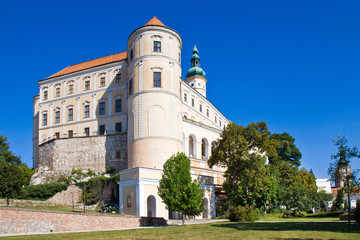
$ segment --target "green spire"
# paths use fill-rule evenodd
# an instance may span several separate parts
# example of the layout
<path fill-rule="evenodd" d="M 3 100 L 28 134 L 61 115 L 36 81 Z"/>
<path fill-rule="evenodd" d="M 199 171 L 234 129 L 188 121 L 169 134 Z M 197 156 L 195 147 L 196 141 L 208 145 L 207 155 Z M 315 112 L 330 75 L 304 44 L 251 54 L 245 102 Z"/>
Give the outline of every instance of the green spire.
<path fill-rule="evenodd" d="M 192 52 L 193 54 L 191 58 L 191 66 L 192 66 L 189 70 L 186 75 L 186 77 L 189 77 L 197 75 L 204 77 L 205 77 L 205 72 L 200 67 L 200 58 L 197 53 L 198 53 L 198 50 L 195 43 Z"/>

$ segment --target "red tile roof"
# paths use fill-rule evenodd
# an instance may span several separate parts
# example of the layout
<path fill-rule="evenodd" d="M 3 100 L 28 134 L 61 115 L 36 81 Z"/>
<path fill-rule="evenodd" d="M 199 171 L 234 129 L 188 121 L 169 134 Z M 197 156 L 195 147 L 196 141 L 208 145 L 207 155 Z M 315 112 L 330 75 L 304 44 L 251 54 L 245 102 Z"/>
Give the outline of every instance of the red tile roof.
<path fill-rule="evenodd" d="M 88 61 L 69 66 L 47 78 L 45 79 L 47 79 L 67 74 L 79 71 L 106 64 L 119 61 L 124 60 L 127 58 L 127 52 L 122 52 L 120 53 L 119 53 L 103 57 Z"/>
<path fill-rule="evenodd" d="M 155 15 L 150 21 L 145 24 L 145 26 L 150 25 L 158 25 L 165 26 L 158 18 L 157 19 Z"/>

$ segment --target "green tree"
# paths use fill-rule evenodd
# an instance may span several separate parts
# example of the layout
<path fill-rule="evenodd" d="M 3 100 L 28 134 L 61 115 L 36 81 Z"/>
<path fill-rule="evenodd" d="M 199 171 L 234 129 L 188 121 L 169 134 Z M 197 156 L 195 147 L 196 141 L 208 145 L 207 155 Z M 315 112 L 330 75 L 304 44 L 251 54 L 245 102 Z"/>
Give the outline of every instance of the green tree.
<path fill-rule="evenodd" d="M 4 136 L 0 135 L 0 161 L 9 162 L 16 163 L 14 164 L 20 165 L 21 163 L 21 161 L 19 157 L 14 155 L 10 150 L 10 145 L 7 141 L 7 138 Z"/>
<path fill-rule="evenodd" d="M 294 164 L 296 166 L 300 166 L 301 162 L 300 161 L 302 155 L 300 151 L 296 146 L 294 142 L 295 142 L 295 140 L 289 133 L 285 132 L 281 134 L 279 134 L 275 133 L 270 136 L 270 140 L 275 149 L 275 154 L 270 154 L 269 156 L 269 160 L 271 164 L 275 164 L 279 162 L 284 161 Z"/>
<path fill-rule="evenodd" d="M 350 171 L 351 163 L 351 158 L 359 158 L 360 156 L 359 150 L 355 147 L 352 148 L 348 147 L 346 138 L 339 135 L 338 134 L 338 138 L 333 141 L 338 150 L 338 152 L 330 157 L 335 161 L 330 164 L 328 171 L 332 181 L 343 181 L 344 185 L 343 189 L 345 194 L 347 195 L 349 216 L 348 219 L 348 229 L 350 229 L 350 217 L 351 207 L 350 196 L 356 193 L 359 185 L 358 179 L 356 175 L 356 171 Z"/>
<path fill-rule="evenodd" d="M 348 210 L 349 205 L 348 200 L 345 200 L 344 203 L 344 210 L 345 212 L 347 208 Z"/>
<path fill-rule="evenodd" d="M 342 205 L 344 202 L 344 194 L 343 189 L 338 189 L 336 194 L 336 198 L 334 203 L 333 208 L 338 211 L 338 210 L 342 210 Z"/>
<path fill-rule="evenodd" d="M 183 217 L 183 225 L 184 223 L 184 215 L 193 216 L 198 215 L 202 213 L 204 209 L 203 202 L 203 196 L 204 196 L 199 184 L 196 180 L 192 181 L 190 171 L 190 159 L 183 153 L 178 153 L 168 159 L 165 163 L 163 167 L 163 172 L 162 177 L 160 181 L 158 189 L 158 193 L 161 198 L 166 205 L 166 209 L 170 211 L 177 211 L 182 213 Z"/>
<path fill-rule="evenodd" d="M 216 143 L 216 148 L 213 149 L 208 163 L 210 167 L 217 165 L 226 167 L 225 175 L 224 189 L 228 197 L 228 211 L 230 205 L 239 206 L 243 206 L 247 205 L 251 206 L 255 205 L 258 207 L 264 206 L 271 196 L 271 187 L 272 183 L 269 172 L 269 168 L 265 164 L 265 154 L 271 151 L 271 147 L 269 139 L 270 133 L 264 121 L 256 123 L 251 123 L 245 127 L 237 125 L 233 123 L 228 124 L 224 129 Z"/>
<path fill-rule="evenodd" d="M 35 170 L 30 169 L 27 165 L 22 163 L 20 158 L 14 155 L 10 150 L 10 146 L 5 136 L 0 135 L 0 197 L 6 198 L 7 206 L 9 205 L 9 198 L 16 198 L 20 196 L 22 186 L 28 185 L 31 177 Z"/>

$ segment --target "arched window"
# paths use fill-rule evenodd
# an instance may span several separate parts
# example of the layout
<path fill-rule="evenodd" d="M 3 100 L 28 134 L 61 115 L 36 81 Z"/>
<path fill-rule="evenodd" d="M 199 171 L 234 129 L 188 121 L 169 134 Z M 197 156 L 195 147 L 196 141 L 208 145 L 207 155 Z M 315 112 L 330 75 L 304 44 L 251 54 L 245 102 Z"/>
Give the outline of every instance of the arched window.
<path fill-rule="evenodd" d="M 208 142 L 206 138 L 203 138 L 201 142 L 201 153 L 202 159 L 208 159 Z"/>
<path fill-rule="evenodd" d="M 195 157 L 195 140 L 193 136 L 191 134 L 189 137 L 189 157 Z"/>

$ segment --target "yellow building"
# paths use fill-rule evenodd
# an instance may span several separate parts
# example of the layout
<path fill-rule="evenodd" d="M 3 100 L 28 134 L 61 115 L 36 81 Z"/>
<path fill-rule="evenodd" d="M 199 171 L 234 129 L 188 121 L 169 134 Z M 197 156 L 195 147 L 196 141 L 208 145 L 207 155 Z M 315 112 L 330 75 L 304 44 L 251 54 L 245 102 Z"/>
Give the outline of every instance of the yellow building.
<path fill-rule="evenodd" d="M 70 66 L 39 82 L 40 94 L 34 97 L 34 167 L 46 166 L 56 171 L 69 171 L 73 168 L 91 169 L 95 171 L 105 171 L 105 167 L 112 167 L 120 172 L 119 192 L 120 196 L 120 211 L 125 214 L 140 216 L 152 216 L 168 218 L 176 218 L 177 214 L 168 212 L 157 194 L 157 187 L 161 176 L 163 163 L 172 155 L 178 152 L 184 152 L 191 160 L 191 174 L 200 182 L 205 194 L 205 211 L 201 217 L 207 218 L 215 217 L 215 186 L 222 184 L 224 169 L 217 167 L 209 168 L 207 164 L 213 143 L 219 136 L 222 130 L 229 122 L 206 98 L 206 82 L 205 73 L 200 67 L 200 59 L 195 45 L 191 59 L 192 67 L 188 70 L 185 81 L 181 77 L 181 61 L 182 39 L 176 31 L 164 25 L 161 21 L 154 17 L 149 22 L 133 31 L 128 38 L 127 51 Z"/>

